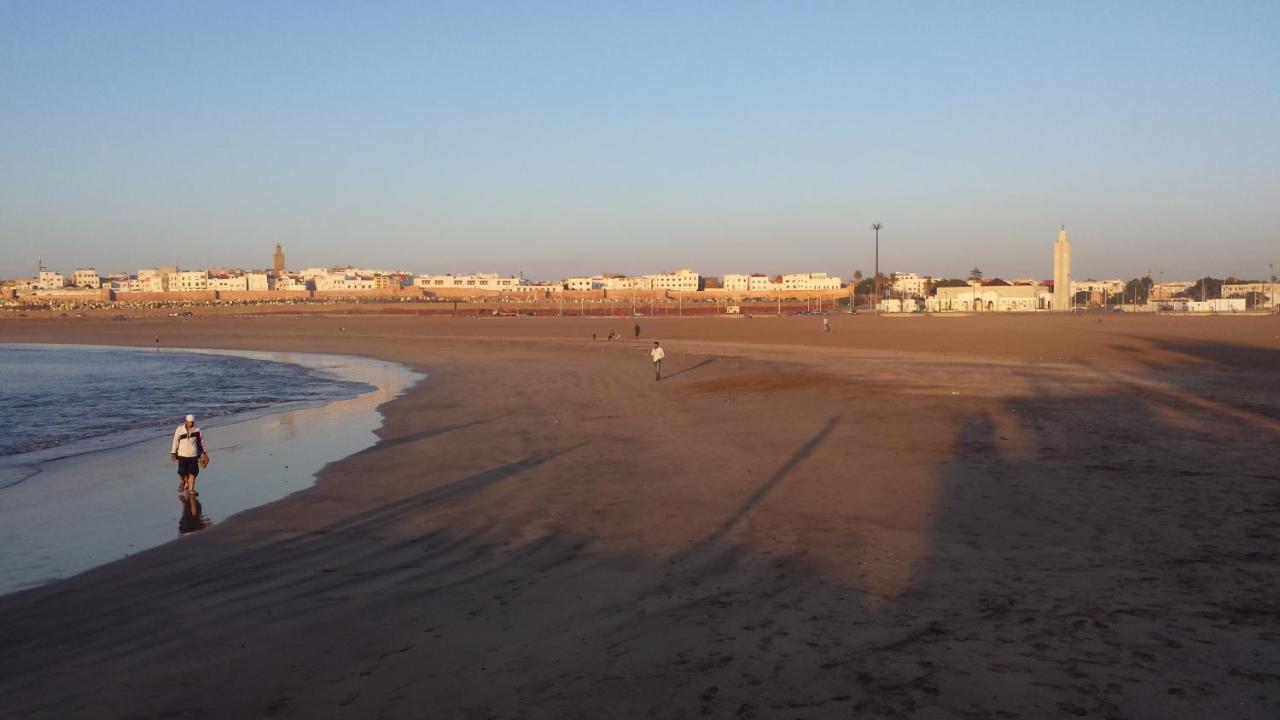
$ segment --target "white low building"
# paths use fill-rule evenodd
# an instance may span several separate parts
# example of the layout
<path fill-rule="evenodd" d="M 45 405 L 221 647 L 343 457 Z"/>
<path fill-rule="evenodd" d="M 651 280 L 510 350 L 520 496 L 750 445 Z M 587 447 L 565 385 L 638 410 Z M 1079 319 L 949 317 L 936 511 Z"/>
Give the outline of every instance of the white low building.
<path fill-rule="evenodd" d="M 267 291 L 269 288 L 269 281 L 268 274 L 264 272 L 251 272 L 245 274 L 246 287 L 247 291 Z"/>
<path fill-rule="evenodd" d="M 782 289 L 792 291 L 822 291 L 839 290 L 842 286 L 842 280 L 837 276 L 831 276 L 826 273 L 793 273 L 781 275 Z"/>
<path fill-rule="evenodd" d="M 77 269 L 73 271 L 71 279 L 71 284 L 76 287 L 97 289 L 101 288 L 101 279 L 96 269 Z"/>
<path fill-rule="evenodd" d="M 242 292 L 248 290 L 247 279 L 243 276 L 227 276 L 225 277 L 210 277 L 208 285 L 209 289 L 221 292 Z"/>
<path fill-rule="evenodd" d="M 354 275 L 332 273 L 319 276 L 314 276 L 311 280 L 316 291 L 330 292 L 339 291 L 349 292 L 354 291 L 365 291 L 375 289 L 375 281 L 371 278 L 364 278 Z"/>
<path fill-rule="evenodd" d="M 684 268 L 673 272 L 660 273 L 640 276 L 641 283 L 637 289 L 662 290 L 688 292 L 698 292 L 702 287 L 702 280 L 700 274 L 688 268 Z"/>
<path fill-rule="evenodd" d="M 752 274 L 726 274 L 721 281 L 723 289 L 735 292 L 760 293 L 772 292 L 783 289 L 783 283 L 773 281 L 769 276 L 758 273 Z"/>
<path fill-rule="evenodd" d="M 1094 293 L 1109 297 L 1123 293 L 1126 287 L 1126 282 L 1122 279 L 1110 279 L 1098 280 L 1090 279 L 1082 281 L 1074 281 L 1070 282 L 1071 293 L 1073 297 L 1082 292 L 1093 294 Z"/>
<path fill-rule="evenodd" d="M 1275 299 L 1272 294 L 1276 285 L 1269 283 L 1223 283 L 1221 293 L 1224 298 L 1244 298 L 1250 294 L 1256 293 L 1262 296 L 1266 305 L 1274 307 Z"/>
<path fill-rule="evenodd" d="M 1161 282 L 1153 284 L 1150 297 L 1154 300 L 1164 300 L 1171 299 L 1180 295 L 1195 285 L 1195 282 L 1185 281 L 1173 281 L 1169 282 Z"/>
<path fill-rule="evenodd" d="M 1172 300 L 1160 303 L 1163 309 L 1178 312 L 1205 313 L 1230 313 L 1243 312 L 1247 309 L 1245 298 L 1232 298 L 1212 299 L 1205 301 L 1199 301 L 1182 298 Z"/>
<path fill-rule="evenodd" d="M 491 292 L 516 292 L 537 290 L 534 284 L 519 277 L 502 277 L 496 274 L 484 273 L 462 275 L 419 275 L 414 278 L 413 286 L 426 290 L 471 290 Z"/>
<path fill-rule="evenodd" d="M 52 290 L 62 289 L 66 284 L 65 279 L 62 273 L 46 270 L 39 270 L 35 285 L 37 289 Z"/>
<path fill-rule="evenodd" d="M 172 292 L 188 292 L 207 291 L 209 287 L 209 273 L 205 270 L 197 271 L 180 271 L 169 273 L 167 280 L 167 291 Z"/>
<path fill-rule="evenodd" d="M 273 291 L 296 292 L 304 292 L 308 290 L 307 283 L 303 278 L 285 274 L 276 276 L 270 278 L 268 284 L 269 289 Z"/>
<path fill-rule="evenodd" d="M 905 298 L 920 298 L 927 297 L 928 291 L 929 278 L 920 276 L 915 273 L 901 272 L 891 274 L 891 290 L 894 295 Z"/>
<path fill-rule="evenodd" d="M 564 289 L 572 291 L 588 291 L 602 289 L 603 285 L 600 278 L 592 277 L 572 277 L 564 280 L 562 283 Z"/>
<path fill-rule="evenodd" d="M 938 287 L 935 295 L 926 300 L 926 309 L 932 312 L 1032 312 L 1052 309 L 1052 290 L 1044 286 L 984 286 L 975 284 L 965 287 Z"/>

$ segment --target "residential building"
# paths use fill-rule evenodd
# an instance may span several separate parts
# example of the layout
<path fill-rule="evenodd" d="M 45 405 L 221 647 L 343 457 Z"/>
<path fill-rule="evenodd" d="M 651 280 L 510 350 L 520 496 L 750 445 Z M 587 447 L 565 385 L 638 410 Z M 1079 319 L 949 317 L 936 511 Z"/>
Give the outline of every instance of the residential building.
<path fill-rule="evenodd" d="M 486 292 L 504 292 L 527 291 L 536 289 L 533 284 L 519 277 L 501 277 L 497 274 L 485 273 L 463 275 L 420 275 L 414 278 L 413 286 L 428 290 L 472 290 Z"/>
<path fill-rule="evenodd" d="M 564 289 L 574 291 L 587 291 L 599 289 L 603 287 L 602 278 L 594 277 L 572 277 L 564 280 L 563 283 Z"/>
<path fill-rule="evenodd" d="M 1174 281 L 1170 282 L 1161 282 L 1153 284 L 1151 292 L 1151 299 L 1154 301 L 1168 300 L 1180 296 L 1189 289 L 1193 287 L 1196 283 L 1188 281 Z"/>
<path fill-rule="evenodd" d="M 73 271 L 71 279 L 71 284 L 76 287 L 98 289 L 101 287 L 101 279 L 96 269 L 77 269 Z"/>
<path fill-rule="evenodd" d="M 892 273 L 891 294 L 901 298 L 918 298 L 927 297 L 930 278 L 920 276 L 915 273 L 906 272 Z"/>
<path fill-rule="evenodd" d="M 209 273 L 205 270 L 197 271 L 179 271 L 168 274 L 167 291 L 172 292 L 192 292 L 209 290 Z"/>
<path fill-rule="evenodd" d="M 727 274 L 723 276 L 722 284 L 724 289 L 736 292 L 761 293 L 781 290 L 783 286 L 782 282 L 776 282 L 766 275 L 758 273 L 752 274 Z"/>
<path fill-rule="evenodd" d="M 1276 286 L 1271 283 L 1251 282 L 1249 283 L 1233 283 L 1229 284 L 1225 283 L 1222 286 L 1222 298 L 1243 298 L 1252 293 L 1257 293 L 1262 295 L 1266 300 L 1267 306 L 1274 306 L 1275 298 L 1271 295 Z"/>
<path fill-rule="evenodd" d="M 269 290 L 269 281 L 268 274 L 264 272 L 251 272 L 245 274 L 246 286 L 246 290 L 260 292 Z"/>
<path fill-rule="evenodd" d="M 304 292 L 308 290 L 307 281 L 299 275 L 282 274 L 268 278 L 268 285 L 269 289 L 274 291 L 297 292 Z"/>
<path fill-rule="evenodd" d="M 842 286 L 842 280 L 837 276 L 831 276 L 826 273 L 794 273 L 781 275 L 782 289 L 798 291 L 816 291 L 839 290 Z"/>
<path fill-rule="evenodd" d="M 208 281 L 208 289 L 222 292 L 235 291 L 246 291 L 248 288 L 246 276 L 241 275 L 239 276 L 233 276 L 211 277 Z"/>
<path fill-rule="evenodd" d="M 62 273 L 41 269 L 38 273 L 36 280 L 36 288 L 46 290 L 55 290 L 62 289 L 66 284 L 65 279 Z"/>
<path fill-rule="evenodd" d="M 363 291 L 375 289 L 375 281 L 371 278 L 364 278 L 352 273 L 335 273 L 314 276 L 310 279 L 316 291 Z"/>

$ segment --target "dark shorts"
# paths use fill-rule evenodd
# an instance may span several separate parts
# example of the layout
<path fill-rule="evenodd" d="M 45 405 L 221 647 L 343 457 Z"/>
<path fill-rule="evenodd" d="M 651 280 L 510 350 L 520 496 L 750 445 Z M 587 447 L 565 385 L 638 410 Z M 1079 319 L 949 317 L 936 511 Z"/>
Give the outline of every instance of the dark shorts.
<path fill-rule="evenodd" d="M 178 457 L 178 474 L 183 477 L 190 476 L 197 476 L 199 473 L 199 457 Z"/>

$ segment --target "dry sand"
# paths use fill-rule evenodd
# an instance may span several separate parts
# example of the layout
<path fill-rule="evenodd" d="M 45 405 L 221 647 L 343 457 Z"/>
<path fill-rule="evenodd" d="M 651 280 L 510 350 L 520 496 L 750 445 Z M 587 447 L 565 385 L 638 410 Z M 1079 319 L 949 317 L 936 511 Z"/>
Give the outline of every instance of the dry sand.
<path fill-rule="evenodd" d="M 668 348 L 665 381 L 654 383 L 643 342 L 590 342 L 590 332 L 631 334 L 631 319 L 443 319 L 313 315 L 0 322 L 0 340 L 110 343 L 179 345 L 355 353 L 406 362 L 431 376 L 388 406 L 378 446 L 326 467 L 314 487 L 200 533 L 50 586 L 0 598 L 0 717 L 678 718 L 971 717 L 1271 718 L 1280 716 L 1280 385 L 1280 319 L 1253 317 L 834 317 L 827 335 L 816 318 L 640 320 L 645 337 L 660 336 Z M 218 478 L 212 467 L 201 494 L 216 499 Z"/>

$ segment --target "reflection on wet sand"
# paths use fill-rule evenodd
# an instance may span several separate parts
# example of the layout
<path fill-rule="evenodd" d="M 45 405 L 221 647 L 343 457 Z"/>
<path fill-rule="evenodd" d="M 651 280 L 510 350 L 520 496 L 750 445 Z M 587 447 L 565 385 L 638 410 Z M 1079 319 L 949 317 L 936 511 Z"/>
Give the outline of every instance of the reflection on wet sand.
<path fill-rule="evenodd" d="M 182 515 L 179 521 L 178 529 L 180 536 L 187 535 L 210 527 L 213 523 L 203 512 L 202 504 L 196 496 L 179 495 L 179 500 L 182 505 Z"/>

